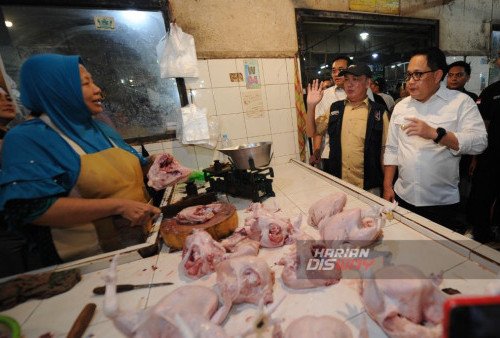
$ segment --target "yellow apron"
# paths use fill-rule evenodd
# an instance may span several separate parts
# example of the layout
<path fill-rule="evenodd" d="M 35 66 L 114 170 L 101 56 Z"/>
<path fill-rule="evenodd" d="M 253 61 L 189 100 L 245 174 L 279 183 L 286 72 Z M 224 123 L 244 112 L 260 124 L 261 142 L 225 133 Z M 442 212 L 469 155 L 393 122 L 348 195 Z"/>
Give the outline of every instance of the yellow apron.
<path fill-rule="evenodd" d="M 144 185 L 142 169 L 138 157 L 116 146 L 97 153 L 87 154 L 74 142 L 63 134 L 46 115 L 42 115 L 42 120 L 62 136 L 68 143 L 81 156 L 81 167 L 77 182 L 70 193 L 69 197 L 79 197 L 91 199 L 120 198 L 138 201 L 146 203 L 149 197 Z M 149 229 L 151 224 L 146 225 L 144 229 L 140 227 L 129 227 L 126 222 L 112 222 L 119 219 L 115 216 L 97 220 L 92 223 L 65 228 L 51 228 L 52 236 L 57 252 L 63 261 L 79 259 L 103 252 L 116 250 L 129 245 L 141 243 L 144 241 L 144 235 Z M 113 223 L 122 224 L 119 228 Z"/>

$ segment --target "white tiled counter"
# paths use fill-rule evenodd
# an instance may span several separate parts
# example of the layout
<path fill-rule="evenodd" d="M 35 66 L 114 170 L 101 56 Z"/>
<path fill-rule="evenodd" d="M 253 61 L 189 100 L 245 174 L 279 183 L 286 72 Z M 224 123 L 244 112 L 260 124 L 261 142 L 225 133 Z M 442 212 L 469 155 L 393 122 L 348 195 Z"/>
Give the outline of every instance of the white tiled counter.
<path fill-rule="evenodd" d="M 393 214 L 395 218 L 383 227 L 384 237 L 375 244 L 374 249 L 399 253 L 393 257 L 393 263 L 409 259 L 404 255 L 412 255 L 415 265 L 426 274 L 443 272 L 444 278 L 441 288 L 453 288 L 467 294 L 482 294 L 485 287 L 495 276 L 499 269 L 500 253 L 398 207 Z M 280 277 L 282 266 L 276 265 L 281 256 L 290 249 L 286 246 L 282 248 L 270 249 L 262 248 L 258 256 L 264 258 L 275 273 L 274 300 L 279 299 L 283 295 L 287 296 L 272 318 L 284 318 L 283 329 L 294 319 L 304 315 L 331 315 L 345 321 L 352 331 L 353 336 L 357 336 L 364 316 L 371 337 L 386 337 L 382 330 L 366 315 L 358 295 L 357 279 L 343 279 L 337 285 L 308 290 L 292 290 L 285 287 Z M 104 284 L 102 277 L 107 270 L 99 270 L 84 274 L 81 282 L 68 292 L 45 300 L 31 300 L 2 313 L 15 319 L 21 324 L 24 337 L 36 337 L 49 332 L 58 337 L 66 336 L 72 324 L 86 303 L 92 302 L 97 305 L 97 310 L 85 337 L 120 337 L 121 335 L 102 312 L 103 297 L 92 294 L 92 288 Z M 318 239 L 318 231 L 306 224 L 307 211 L 315 201 L 333 192 L 341 190 L 348 194 L 346 209 L 355 207 L 366 208 L 374 204 L 390 205 L 386 201 L 302 163 L 293 160 L 286 164 L 275 166 L 273 188 L 276 194 L 274 199 L 293 222 L 300 213 L 303 217 L 302 230 Z M 215 273 L 197 280 L 191 280 L 179 274 L 180 252 L 169 253 L 165 245 L 159 255 L 122 264 L 118 268 L 118 284 L 138 284 L 170 281 L 175 285 L 136 290 L 118 294 L 121 310 L 138 310 L 154 305 L 164 296 L 181 285 L 190 284 L 204 285 L 218 291 L 215 281 Z M 251 317 L 256 314 L 256 306 L 250 304 L 234 305 L 223 326 L 229 335 L 236 335 L 246 328 Z M 229 196 L 229 201 L 237 207 L 240 226 L 247 215 L 244 211 L 251 201 Z M 406 250 L 405 242 L 409 240 L 430 241 L 420 253 Z"/>

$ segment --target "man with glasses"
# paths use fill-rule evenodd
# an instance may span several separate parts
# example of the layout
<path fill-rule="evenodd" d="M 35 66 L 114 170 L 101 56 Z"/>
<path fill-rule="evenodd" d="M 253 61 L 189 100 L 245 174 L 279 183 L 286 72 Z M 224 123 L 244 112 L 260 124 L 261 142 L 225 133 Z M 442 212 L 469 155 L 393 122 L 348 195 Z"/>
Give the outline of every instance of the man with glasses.
<path fill-rule="evenodd" d="M 331 104 L 336 101 L 345 99 L 346 95 L 343 87 L 344 81 L 344 77 L 339 75 L 340 72 L 346 69 L 351 64 L 351 60 L 344 56 L 338 56 L 332 63 L 332 78 L 334 82 L 334 86 L 328 88 L 322 92 L 323 94 L 318 104 L 309 104 L 309 99 L 307 105 L 307 115 L 315 116 L 316 119 L 329 109 Z M 313 153 L 310 157 L 309 162 L 312 165 L 318 164 L 322 161 L 322 169 L 327 172 L 331 171 L 328 165 L 329 148 L 327 135 L 325 136 L 325 140 L 323 140 L 323 136 L 310 134 L 307 136 L 313 138 Z"/>
<path fill-rule="evenodd" d="M 468 95 L 476 102 L 479 96 L 474 93 L 470 92 L 465 89 L 465 84 L 469 81 L 471 73 L 471 69 L 470 64 L 463 61 L 457 61 L 449 65 L 447 79 L 447 88 L 451 89 L 458 90 Z"/>
<path fill-rule="evenodd" d="M 350 66 L 338 74 L 344 77 L 344 89 L 347 99 L 334 102 L 322 115 L 315 119 L 313 115 L 307 114 L 308 132 L 312 135 L 329 135 L 329 148 L 328 159 L 331 174 L 361 188 L 380 196 L 383 182 L 383 170 L 382 159 L 389 121 L 385 106 L 372 101 L 367 94 L 370 85 L 371 69 L 364 62 Z M 312 85 L 308 85 L 308 95 L 307 99 L 308 105 L 316 105 L 321 98 L 321 92 L 316 79 Z"/>
<path fill-rule="evenodd" d="M 459 205 L 460 197 L 458 188 L 459 178 L 459 162 L 462 154 L 480 154 L 487 147 L 487 133 L 477 106 L 467 95 L 458 91 L 448 89 L 440 85 L 448 69 L 444 53 L 439 48 L 429 48 L 415 53 L 409 63 L 405 80 L 410 96 L 402 100 L 394 109 L 390 123 L 384 159 L 385 168 L 384 189 L 384 198 L 390 201 L 396 200 L 403 207 L 451 229 L 458 230 L 455 218 Z M 399 174 L 393 188 L 393 180 L 397 167 Z"/>

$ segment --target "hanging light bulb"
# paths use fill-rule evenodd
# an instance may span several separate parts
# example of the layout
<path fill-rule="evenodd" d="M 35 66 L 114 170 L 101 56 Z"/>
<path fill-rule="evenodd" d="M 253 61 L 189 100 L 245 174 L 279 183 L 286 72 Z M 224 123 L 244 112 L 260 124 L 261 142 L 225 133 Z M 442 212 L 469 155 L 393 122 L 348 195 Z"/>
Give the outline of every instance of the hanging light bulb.
<path fill-rule="evenodd" d="M 362 40 L 366 40 L 368 38 L 369 34 L 368 32 L 363 32 L 359 34 Z"/>
<path fill-rule="evenodd" d="M 378 55 L 377 53 L 373 53 L 372 56 L 373 59 L 375 59 L 379 56 Z"/>

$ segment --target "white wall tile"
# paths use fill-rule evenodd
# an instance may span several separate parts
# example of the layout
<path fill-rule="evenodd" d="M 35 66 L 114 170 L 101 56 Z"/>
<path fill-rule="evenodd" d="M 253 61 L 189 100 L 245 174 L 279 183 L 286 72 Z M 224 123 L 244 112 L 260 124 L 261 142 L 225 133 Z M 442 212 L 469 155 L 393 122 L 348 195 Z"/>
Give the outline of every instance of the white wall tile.
<path fill-rule="evenodd" d="M 235 59 L 212 59 L 208 61 L 208 65 L 212 87 L 214 88 L 223 87 L 236 87 L 239 85 L 238 82 L 230 82 L 230 73 L 237 73 Z"/>
<path fill-rule="evenodd" d="M 266 142 L 272 142 L 272 138 L 271 134 L 267 134 L 269 135 L 264 135 L 253 137 L 248 137 L 248 143 Z M 272 149 L 271 152 L 273 151 Z"/>
<path fill-rule="evenodd" d="M 288 109 L 272 110 L 269 111 L 269 117 L 271 129 L 271 133 L 273 134 L 287 132 L 293 132 L 293 127 L 291 109 L 287 108 Z"/>
<path fill-rule="evenodd" d="M 290 107 L 289 89 L 287 84 L 283 84 L 279 85 L 266 85 L 266 92 L 268 109 L 271 110 L 287 108 L 291 108 Z"/>
<path fill-rule="evenodd" d="M 259 79 L 261 86 L 266 84 L 265 83 L 265 79 L 263 75 L 263 70 L 262 59 L 236 59 L 236 62 L 237 72 L 242 74 L 243 78 L 243 81 L 238 83 L 240 87 L 246 87 L 245 71 L 244 66 L 244 61 L 247 60 L 257 60 L 258 62 Z"/>
<path fill-rule="evenodd" d="M 284 61 L 286 61 L 287 71 L 288 83 L 290 84 L 294 84 L 295 82 L 295 70 L 294 59 L 292 58 L 288 58 Z"/>
<path fill-rule="evenodd" d="M 161 144 L 162 143 L 149 143 L 144 145 L 145 148 L 150 155 L 159 153 L 163 152 L 163 148 Z M 139 148 L 139 153 L 140 151 L 140 146 Z"/>
<path fill-rule="evenodd" d="M 198 60 L 198 64 L 199 76 L 196 78 L 185 78 L 185 84 L 187 89 L 204 88 L 211 88 L 212 86 L 211 84 L 209 71 L 208 66 L 208 60 Z"/>
<path fill-rule="evenodd" d="M 192 91 L 194 104 L 199 107 L 206 108 L 207 110 L 207 116 L 216 115 L 216 108 L 215 106 L 213 90 L 211 89 L 196 89 Z M 189 93 L 188 91 L 188 95 L 189 97 Z"/>
<path fill-rule="evenodd" d="M 263 70 L 262 72 L 265 79 L 266 85 L 273 84 L 284 84 L 288 83 L 288 76 L 286 64 L 286 59 L 262 59 Z"/>
<path fill-rule="evenodd" d="M 241 100 L 240 92 L 239 88 L 235 87 L 236 88 L 217 88 L 213 89 L 214 98 L 217 115 L 235 114 L 243 112 Z"/>
<path fill-rule="evenodd" d="M 255 117 L 249 116 L 245 113 L 244 115 L 247 133 L 248 137 L 267 135 L 271 134 L 271 130 L 269 118 L 269 113 L 265 110 L 262 117 Z"/>
<path fill-rule="evenodd" d="M 197 162 L 196 155 L 194 148 L 194 146 L 187 145 L 187 146 L 178 147 L 172 148 L 172 152 L 171 153 L 182 165 L 187 167 L 189 168 L 196 169 L 199 167 Z"/>
<path fill-rule="evenodd" d="M 220 152 L 215 149 L 211 149 L 203 147 L 197 146 L 194 147 L 194 148 L 196 155 L 199 170 L 207 168 L 212 164 L 215 159 L 219 159 L 220 157 Z"/>
<path fill-rule="evenodd" d="M 224 115 L 219 116 L 219 120 L 221 127 L 221 134 L 227 134 L 229 139 L 233 140 L 243 138 L 247 138 L 247 134 L 246 129 L 243 113 L 236 114 Z"/>
<path fill-rule="evenodd" d="M 295 86 L 294 84 L 290 84 L 288 85 L 289 95 L 290 103 L 290 107 L 295 107 Z"/>
<path fill-rule="evenodd" d="M 293 132 L 287 132 L 289 133 L 273 134 L 272 137 L 273 147 L 275 156 L 283 156 L 293 154 L 295 153 L 294 134 Z"/>

